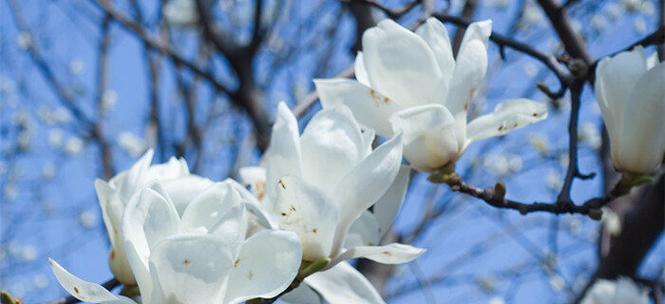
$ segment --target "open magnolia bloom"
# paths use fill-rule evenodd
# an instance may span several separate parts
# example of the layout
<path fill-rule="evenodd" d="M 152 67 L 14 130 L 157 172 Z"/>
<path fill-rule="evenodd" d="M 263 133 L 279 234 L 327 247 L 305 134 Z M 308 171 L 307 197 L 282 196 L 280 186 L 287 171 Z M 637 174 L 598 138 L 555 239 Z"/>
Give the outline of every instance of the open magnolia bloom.
<path fill-rule="evenodd" d="M 404 156 L 415 169 L 432 172 L 456 161 L 470 143 L 495 136 L 503 135 L 511 130 L 545 119 L 548 111 L 544 104 L 525 99 L 510 100 L 498 105 L 493 113 L 479 117 L 467 124 L 467 110 L 474 94 L 483 83 L 487 68 L 487 45 L 491 30 L 491 20 L 472 23 L 466 30 L 457 58 L 453 58 L 452 49 L 446 28 L 436 18 L 430 18 L 413 33 L 391 20 L 385 20 L 365 32 L 362 39 L 363 51 L 358 53 L 355 63 L 356 80 L 344 79 L 315 80 L 316 87 L 324 109 L 344 104 L 350 108 L 359 122 L 376 130 L 377 134 L 388 137 L 397 132 L 403 132 Z"/>
<path fill-rule="evenodd" d="M 399 177 L 401 158 L 401 135 L 397 135 L 372 151 L 374 132 L 362 129 L 355 120 L 349 109 L 342 105 L 322 110 L 315 115 L 300 136 L 296 119 L 284 103 L 280 103 L 266 160 L 265 186 L 266 196 L 263 201 L 264 208 L 272 214 L 273 220 L 280 228 L 296 232 L 303 247 L 303 259 L 308 262 L 328 261 L 327 269 L 344 260 L 361 257 L 384 263 L 405 263 L 419 256 L 424 250 L 405 245 L 394 244 L 378 247 L 369 246 L 343 247 L 352 224 L 371 206 L 378 202 L 393 200 L 393 216 L 403 198 L 409 171 L 404 169 Z M 400 191 L 389 191 L 393 186 Z M 386 195 L 393 196 L 389 200 Z"/>
<path fill-rule="evenodd" d="M 610 139 L 611 154 L 614 167 L 619 171 L 638 174 L 652 174 L 657 170 L 663 161 L 665 153 L 665 62 L 658 63 L 657 57 L 648 60 L 641 45 L 630 51 L 623 52 L 613 57 L 605 58 L 599 62 L 596 71 L 595 92 Z"/>
<path fill-rule="evenodd" d="M 151 185 L 132 198 L 123 219 L 123 235 L 129 263 L 137 281 L 143 304 L 179 304 L 238 303 L 255 298 L 268 298 L 276 296 L 289 286 L 298 273 L 302 256 L 302 251 L 296 233 L 269 229 L 250 234 L 250 216 L 266 224 L 265 215 L 249 201 L 244 199 L 237 186 L 227 181 L 208 188 L 191 202 L 180 216 L 167 192 L 157 183 Z M 132 300 L 114 295 L 97 284 L 83 281 L 70 274 L 56 263 L 51 261 L 52 268 L 59 282 L 70 294 L 83 301 L 98 303 L 134 303 Z"/>
<path fill-rule="evenodd" d="M 208 179 L 197 175 L 190 174 L 188 167 L 184 159 L 171 158 L 166 164 L 150 165 L 153 155 L 153 151 L 149 150 L 128 170 L 118 174 L 108 182 L 99 179 L 95 181 L 95 186 L 100 205 L 102 210 L 103 218 L 112 246 L 109 261 L 111 269 L 116 279 L 126 285 L 135 285 L 136 281 L 128 265 L 121 232 L 122 217 L 131 198 L 150 182 L 155 181 L 160 181 L 163 189 L 167 192 L 178 210 L 181 214 L 189 200 L 214 183 Z"/>
<path fill-rule="evenodd" d="M 299 287 L 279 299 L 283 302 L 293 304 L 306 304 L 327 303 L 334 304 L 357 303 L 385 303 L 379 293 L 363 275 L 346 262 L 342 262 L 323 272 L 318 272 L 306 278 Z M 345 250 L 370 246 L 376 246 L 392 224 L 398 212 L 404 197 L 408 184 L 410 168 L 402 165 L 397 176 L 388 190 L 377 202 L 370 211 L 366 209 L 359 218 L 355 220 L 346 236 L 344 243 Z M 240 169 L 240 176 L 243 182 L 251 188 L 257 197 L 265 198 L 266 170 L 261 167 L 246 167 Z M 398 243 L 392 245 L 399 247 Z"/>
<path fill-rule="evenodd" d="M 646 289 L 641 288 L 630 279 L 626 278 L 620 278 L 615 281 L 600 279 L 595 282 L 593 286 L 588 292 L 580 304 L 645 304 L 649 303 L 648 293 Z"/>

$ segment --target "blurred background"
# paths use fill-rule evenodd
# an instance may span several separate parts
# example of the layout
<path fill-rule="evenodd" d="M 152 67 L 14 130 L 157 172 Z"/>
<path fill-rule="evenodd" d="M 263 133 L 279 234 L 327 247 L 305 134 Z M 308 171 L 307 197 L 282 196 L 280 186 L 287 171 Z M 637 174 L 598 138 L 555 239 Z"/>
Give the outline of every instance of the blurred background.
<path fill-rule="evenodd" d="M 592 60 L 619 51 L 655 31 L 663 21 L 663 0 L 577 1 L 515 0 L 375 1 L 399 14 L 389 14 L 366 1 L 310 0 L 0 0 L 0 287 L 24 299 L 24 303 L 47 303 L 65 295 L 48 268 L 47 258 L 51 256 L 77 276 L 100 283 L 112 278 L 107 263 L 109 245 L 93 185 L 95 178 L 107 179 L 128 167 L 150 146 L 156 150 L 155 162 L 163 162 L 172 156 L 185 157 L 192 172 L 218 180 L 236 176 L 238 168 L 256 164 L 266 147 L 277 103 L 283 100 L 298 111 L 302 128 L 317 109 L 312 78 L 349 76 L 362 31 L 389 17 L 413 29 L 420 18 L 437 11 L 471 20 L 493 19 L 493 30 L 551 55 L 563 55 L 565 48 L 541 6 L 547 2 L 558 5 Z M 520 213 L 494 209 L 480 201 L 427 182 L 425 175 L 415 174 L 398 219 L 386 241 L 396 239 L 429 249 L 424 256 L 409 264 L 393 268 L 359 260 L 356 265 L 376 285 L 389 303 L 570 303 L 599 272 L 601 277 L 633 276 L 646 285 L 662 286 L 665 279 L 665 243 L 662 238 L 664 214 L 650 214 L 645 206 L 663 203 L 663 179 L 613 203 L 602 222 L 583 216 Z M 483 188 L 502 180 L 507 186 L 509 197 L 523 202 L 556 200 L 568 164 L 567 149 L 570 102 L 567 96 L 553 101 L 537 89 L 538 82 L 558 89 L 555 75 L 538 61 L 506 48 L 505 56 L 490 42 L 490 65 L 486 85 L 474 100 L 470 116 L 490 112 L 501 99 L 520 97 L 532 98 L 550 104 L 550 118 L 539 124 L 472 145 L 456 167 L 466 181 Z M 607 161 L 603 127 L 591 88 L 586 86 L 582 101 L 579 135 L 579 164 L 583 173 L 597 173 L 593 179 L 575 181 L 572 194 L 577 203 L 602 194 L 615 180 Z M 454 47 L 459 47 L 463 31 L 448 23 Z M 612 236 L 606 228 L 618 224 L 624 234 Z"/>

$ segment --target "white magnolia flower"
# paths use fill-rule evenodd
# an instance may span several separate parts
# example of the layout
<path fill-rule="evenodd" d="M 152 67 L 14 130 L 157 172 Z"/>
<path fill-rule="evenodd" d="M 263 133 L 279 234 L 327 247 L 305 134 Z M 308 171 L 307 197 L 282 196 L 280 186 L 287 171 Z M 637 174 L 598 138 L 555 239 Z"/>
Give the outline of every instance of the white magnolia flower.
<path fill-rule="evenodd" d="M 129 263 L 137 281 L 143 304 L 171 303 L 176 304 L 240 303 L 249 299 L 274 297 L 286 289 L 297 275 L 302 257 L 302 251 L 296 234 L 292 232 L 267 229 L 251 234 L 250 217 L 267 224 L 267 218 L 256 205 L 250 194 L 234 181 L 227 180 L 207 188 L 188 204 L 181 216 L 169 194 L 159 182 L 155 182 L 132 197 L 123 218 L 122 230 Z M 52 269 L 61 285 L 71 294 L 80 300 L 95 303 L 135 303 L 130 299 L 114 295 L 99 285 L 81 280 L 69 273 L 52 260 Z"/>
<path fill-rule="evenodd" d="M 164 189 L 168 192 L 178 211 L 182 213 L 189 201 L 203 190 L 213 184 L 210 180 L 199 176 L 190 174 L 185 160 L 172 158 L 166 164 L 150 165 L 153 155 L 153 151 L 149 149 L 129 170 L 119 173 L 108 182 L 97 180 L 95 186 L 102 211 L 104 221 L 111 243 L 110 266 L 115 277 L 124 284 L 132 286 L 136 283 L 128 265 L 123 243 L 121 229 L 122 218 L 126 207 L 132 197 L 150 182 L 157 180 L 161 182 Z"/>
<path fill-rule="evenodd" d="M 293 304 L 306 304 L 327 303 L 334 304 L 357 303 L 385 303 L 379 293 L 363 275 L 346 262 L 342 262 L 323 272 L 318 272 L 306 278 L 299 287 L 279 299 L 283 302 Z M 374 206 L 371 211 L 365 210 L 359 218 L 354 221 L 344 241 L 344 248 L 349 249 L 360 246 L 376 246 L 392 224 L 398 212 L 402 202 L 408 185 L 409 175 L 409 167 L 402 166 L 389 190 L 384 194 Z M 239 175 L 244 183 L 249 186 L 256 196 L 267 203 L 267 198 L 265 194 L 266 184 L 266 170 L 262 167 L 246 167 L 240 169 Z"/>
<path fill-rule="evenodd" d="M 646 290 L 639 287 L 631 280 L 627 278 L 620 278 L 615 281 L 601 279 L 596 281 L 594 285 L 581 302 L 583 304 L 645 304 L 649 303 L 648 295 Z"/>
<path fill-rule="evenodd" d="M 638 46 L 634 50 L 623 52 L 613 57 L 609 57 L 600 61 L 596 70 L 595 92 L 610 139 L 611 154 L 615 170 L 641 174 L 650 174 L 657 170 L 662 162 L 665 151 L 665 91 L 663 85 L 665 81 L 665 62 L 657 63 L 657 60 L 647 60 L 642 47 Z"/>
<path fill-rule="evenodd" d="M 355 68 L 357 81 L 346 79 L 315 80 L 316 86 L 324 109 L 343 103 L 351 108 L 356 118 L 363 124 L 375 129 L 378 135 L 389 136 L 399 131 L 403 132 L 404 155 L 413 167 L 419 170 L 431 172 L 456 161 L 471 142 L 504 134 L 513 129 L 544 119 L 547 115 L 546 105 L 523 99 L 510 100 L 497 106 L 494 113 L 478 117 L 467 125 L 467 109 L 475 92 L 483 82 L 487 68 L 487 42 L 491 32 L 491 21 L 475 22 L 468 27 L 456 59 L 454 59 L 447 30 L 438 20 L 431 18 L 414 33 L 389 20 L 385 20 L 363 34 L 363 50 L 356 58 Z"/>
<path fill-rule="evenodd" d="M 300 238 L 303 248 L 303 260 L 312 262 L 330 259 L 329 268 L 344 260 L 363 257 L 382 263 L 405 263 L 421 255 L 424 250 L 401 244 L 391 244 L 383 246 L 368 246 L 362 242 L 355 242 L 353 248 L 344 248 L 349 231 L 356 220 L 371 206 L 378 202 L 399 205 L 403 197 L 408 179 L 408 169 L 400 170 L 401 154 L 401 135 L 397 135 L 372 151 L 374 132 L 361 129 L 348 108 L 342 105 L 322 110 L 314 116 L 300 137 L 296 119 L 284 103 L 280 103 L 276 121 L 273 127 L 271 142 L 266 161 L 266 197 L 263 204 L 273 216 L 273 220 L 280 228 L 296 232 Z M 392 206 L 379 208 L 396 209 Z M 394 214 L 395 210 L 386 212 Z M 373 239 L 375 245 L 378 240 Z M 379 217 L 375 212 L 373 216 Z"/>

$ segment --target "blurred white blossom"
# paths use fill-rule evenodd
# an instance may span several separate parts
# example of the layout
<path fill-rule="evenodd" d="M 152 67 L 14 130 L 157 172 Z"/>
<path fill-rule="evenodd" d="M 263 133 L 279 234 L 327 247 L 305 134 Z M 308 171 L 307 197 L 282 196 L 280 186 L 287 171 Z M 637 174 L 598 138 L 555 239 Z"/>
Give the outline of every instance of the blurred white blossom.
<path fill-rule="evenodd" d="M 84 143 L 83 140 L 78 137 L 71 137 L 65 142 L 64 149 L 65 153 L 72 156 L 81 153 L 84 147 Z"/>
<path fill-rule="evenodd" d="M 20 48 L 25 50 L 31 47 L 33 42 L 32 37 L 28 32 L 19 32 L 17 38 L 17 43 Z"/>
<path fill-rule="evenodd" d="M 97 225 L 97 217 L 95 213 L 89 210 L 85 210 L 80 213 L 78 218 L 79 222 L 83 228 L 88 229 L 92 229 L 96 227 Z"/>
<path fill-rule="evenodd" d="M 130 156 L 137 157 L 141 155 L 148 148 L 147 143 L 144 139 L 137 136 L 130 132 L 125 131 L 120 133 L 117 140 L 120 147 L 127 152 Z"/>
<path fill-rule="evenodd" d="M 547 187 L 551 190 L 556 191 L 560 189 L 562 185 L 561 176 L 558 172 L 553 170 L 549 170 L 546 176 L 546 183 Z"/>

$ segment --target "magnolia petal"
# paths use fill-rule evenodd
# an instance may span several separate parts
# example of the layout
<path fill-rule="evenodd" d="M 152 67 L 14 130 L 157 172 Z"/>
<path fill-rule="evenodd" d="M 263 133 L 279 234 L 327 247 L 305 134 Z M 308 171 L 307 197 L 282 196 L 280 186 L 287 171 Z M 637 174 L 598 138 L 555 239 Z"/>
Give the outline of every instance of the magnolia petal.
<path fill-rule="evenodd" d="M 338 209 L 326 194 L 307 184 L 299 178 L 294 176 L 283 176 L 278 183 L 277 190 L 276 214 L 279 218 L 280 228 L 294 232 L 299 236 L 303 250 L 303 260 L 312 261 L 328 257 L 331 249 L 338 219 Z"/>
<path fill-rule="evenodd" d="M 362 38 L 364 63 L 369 79 L 372 88 L 406 106 L 414 106 L 441 102 L 441 95 L 440 86 L 442 75 L 434 53 L 428 44 L 419 36 L 389 19 L 385 19 L 376 26 L 365 31 Z"/>
<path fill-rule="evenodd" d="M 269 197 L 274 197 L 273 194 L 277 183 L 280 178 L 286 175 L 296 176 L 301 177 L 301 148 L 299 134 L 298 124 L 295 118 L 284 102 L 279 102 L 276 120 L 272 130 L 270 148 L 269 146 L 266 170 L 266 190 Z"/>
<path fill-rule="evenodd" d="M 152 165 L 147 169 L 143 178 L 147 182 L 154 180 L 164 180 L 177 178 L 182 177 L 189 175 L 189 171 L 188 166 L 184 158 L 171 157 L 168 162 L 160 164 Z"/>
<path fill-rule="evenodd" d="M 408 187 L 410 176 L 410 168 L 407 166 L 401 166 L 397 175 L 387 192 L 378 200 L 373 209 L 373 213 L 379 224 L 379 233 L 381 237 L 390 229 L 403 201 Z"/>
<path fill-rule="evenodd" d="M 152 247 L 162 239 L 175 233 L 179 230 L 180 219 L 172 203 L 165 198 L 166 195 L 158 184 L 153 184 L 152 186 L 144 189 L 133 197 L 125 211 L 122 228 L 124 238 L 127 242 L 131 243 L 141 261 L 143 268 L 147 268 L 149 258 Z M 134 270 L 134 264 L 131 264 Z"/>
<path fill-rule="evenodd" d="M 309 184 L 331 194 L 332 188 L 336 183 L 362 159 L 364 152 L 364 141 L 358 125 L 349 109 L 343 105 L 338 107 L 325 109 L 317 113 L 308 124 L 301 137 L 303 179 L 307 180 Z"/>
<path fill-rule="evenodd" d="M 513 130 L 542 120 L 546 118 L 548 114 L 547 107 L 544 103 L 540 103 L 526 99 L 516 99 L 503 102 L 496 107 L 494 113 L 481 116 L 470 122 L 467 128 L 468 141 L 475 141 L 497 136 L 504 135 Z"/>
<path fill-rule="evenodd" d="M 243 244 L 233 264 L 224 303 L 237 303 L 254 298 L 271 298 L 276 296 L 287 288 L 296 276 L 298 272 L 302 256 L 302 251 L 298 237 L 295 233 L 287 231 L 269 230 L 263 230 L 254 235 Z"/>
<path fill-rule="evenodd" d="M 621 277 L 616 280 L 616 289 L 614 297 L 614 303 L 637 304 L 645 304 L 649 303 L 649 293 L 647 289 L 642 288 L 638 285 L 632 280 L 625 277 Z"/>
<path fill-rule="evenodd" d="M 383 136 L 392 136 L 393 133 L 389 121 L 390 116 L 402 108 L 395 100 L 389 98 L 361 83 L 353 80 L 352 79 L 318 79 L 314 80 L 316 89 L 324 109 L 336 107 L 341 104 L 345 105 L 351 109 L 355 118 L 361 123 L 373 129 L 379 134 Z"/>
<path fill-rule="evenodd" d="M 145 183 L 144 178 L 145 173 L 150 166 L 154 153 L 152 149 L 147 150 L 143 156 L 128 170 L 118 178 L 112 179 L 113 184 L 117 187 L 120 198 L 124 203 L 128 202 L 137 190 Z"/>
<path fill-rule="evenodd" d="M 201 193 L 194 199 L 184 211 L 182 218 L 182 226 L 187 229 L 192 230 L 202 227 L 207 231 L 212 231 L 223 222 L 224 216 L 234 207 L 242 205 L 239 198 L 233 194 L 230 186 L 226 183 L 218 182 Z"/>
<path fill-rule="evenodd" d="M 391 120 L 394 130 L 403 132 L 404 136 L 404 156 L 408 161 L 411 166 L 418 170 L 427 172 L 435 170 L 458 158 L 462 148 L 459 146 L 456 131 L 458 127 L 455 120 L 450 113 L 445 107 L 437 104 L 423 106 L 410 108 L 395 114 Z"/>
<path fill-rule="evenodd" d="M 455 65 L 451 44 L 447 29 L 445 27 L 439 20 L 433 17 L 429 17 L 415 32 L 424 39 L 432 50 L 436 58 L 437 63 L 442 75 L 440 86 L 438 89 L 443 95 L 440 102 L 445 102 L 445 98 L 448 91 L 449 82 L 452 77 Z"/>
<path fill-rule="evenodd" d="M 425 249 L 413 247 L 413 246 L 397 243 L 393 243 L 383 246 L 362 246 L 353 248 L 346 251 L 335 259 L 332 263 L 337 263 L 346 260 L 358 258 L 364 258 L 385 264 L 398 264 L 410 262 L 424 253 Z"/>
<path fill-rule="evenodd" d="M 105 181 L 98 179 L 95 182 L 95 188 L 102 212 L 102 215 L 104 222 L 112 247 L 115 248 L 121 242 L 119 233 L 121 224 L 122 213 L 125 207 L 119 199 L 113 199 L 115 189 Z"/>
<path fill-rule="evenodd" d="M 367 279 L 358 271 L 346 262 L 342 262 L 323 272 L 318 272 L 306 278 L 304 282 L 319 293 L 328 303 L 333 304 L 360 303 L 374 304 L 375 303 L 385 303 L 379 293 Z"/>
<path fill-rule="evenodd" d="M 49 258 L 49 261 L 52 271 L 60 284 L 64 289 L 78 300 L 93 303 L 135 303 L 135 302 L 123 297 L 118 297 L 100 285 L 92 282 L 85 281 L 73 275 L 56 262 Z"/>
<path fill-rule="evenodd" d="M 162 298 L 175 303 L 220 303 L 224 295 L 226 285 L 234 260 L 232 248 L 228 248 L 228 244 L 213 235 L 181 235 L 164 239 L 155 246 L 150 258 L 150 269 L 158 283 L 163 294 Z"/>
<path fill-rule="evenodd" d="M 124 244 L 126 256 L 139 289 L 142 293 L 142 300 L 146 303 L 152 303 L 153 295 L 155 287 L 149 267 L 149 258 L 150 252 L 141 247 L 141 251 L 138 250 L 136 246 L 132 242 L 125 240 Z"/>
<path fill-rule="evenodd" d="M 475 92 L 484 80 L 488 65 L 487 50 L 487 43 L 491 33 L 492 25 L 491 20 L 471 23 L 467 28 L 456 59 L 456 63 L 451 81 L 449 93 L 445 106 L 449 109 L 451 113 L 457 117 L 458 113 L 465 112 Z"/>
<path fill-rule="evenodd" d="M 361 214 L 365 210 L 377 202 L 385 193 L 395 178 L 399 170 L 402 156 L 402 134 L 400 133 L 380 146 L 364 159 L 337 184 L 334 198 L 338 209 L 340 213 L 339 222 L 335 234 L 335 239 L 333 247 L 332 256 L 338 254 L 341 249 L 346 234 L 351 225 Z"/>
<path fill-rule="evenodd" d="M 280 297 L 279 300 L 281 303 L 290 304 L 324 304 L 323 300 L 319 294 L 306 284 L 300 284 L 300 286 Z"/>
<path fill-rule="evenodd" d="M 382 236 L 380 224 L 374 214 L 369 211 L 364 211 L 359 218 L 354 221 L 344 241 L 344 248 L 348 249 L 360 246 L 377 246 Z"/>
<path fill-rule="evenodd" d="M 185 209 L 194 198 L 206 189 L 214 184 L 212 181 L 206 178 L 195 175 L 189 175 L 173 179 L 159 181 L 160 183 L 177 210 L 178 214 L 182 215 Z"/>
<path fill-rule="evenodd" d="M 617 148 L 622 145 L 620 142 L 620 131 L 623 127 L 623 117 L 622 112 L 626 104 L 629 103 L 629 95 L 639 79 L 646 71 L 646 65 L 643 48 L 640 45 L 631 51 L 623 52 L 613 57 L 608 57 L 601 60 L 596 69 L 595 93 L 610 139 L 612 156 L 616 159 Z"/>
<path fill-rule="evenodd" d="M 659 57 L 658 52 L 653 52 L 646 60 L 646 69 L 649 70 L 656 66 L 660 61 Z"/>
<path fill-rule="evenodd" d="M 615 158 L 615 166 L 619 169 L 635 173 L 650 174 L 657 170 L 663 160 L 665 141 L 663 134 L 665 127 L 665 63 L 661 62 L 646 73 L 639 79 L 629 97 L 630 103 L 625 104 L 623 110 L 624 114 L 623 125 L 620 135 L 618 162 Z"/>
<path fill-rule="evenodd" d="M 365 68 L 364 63 L 363 53 L 359 50 L 355 59 L 354 64 L 354 70 L 355 76 L 357 81 L 364 85 L 369 87 L 370 86 L 368 77 L 367 72 Z"/>
<path fill-rule="evenodd" d="M 228 178 L 223 182 L 228 184 L 234 192 L 244 204 L 246 209 L 249 213 L 253 215 L 257 223 L 265 228 L 276 229 L 278 225 L 276 221 L 266 209 L 264 204 L 260 201 L 251 193 L 245 188 L 237 182 L 232 179 Z"/>

